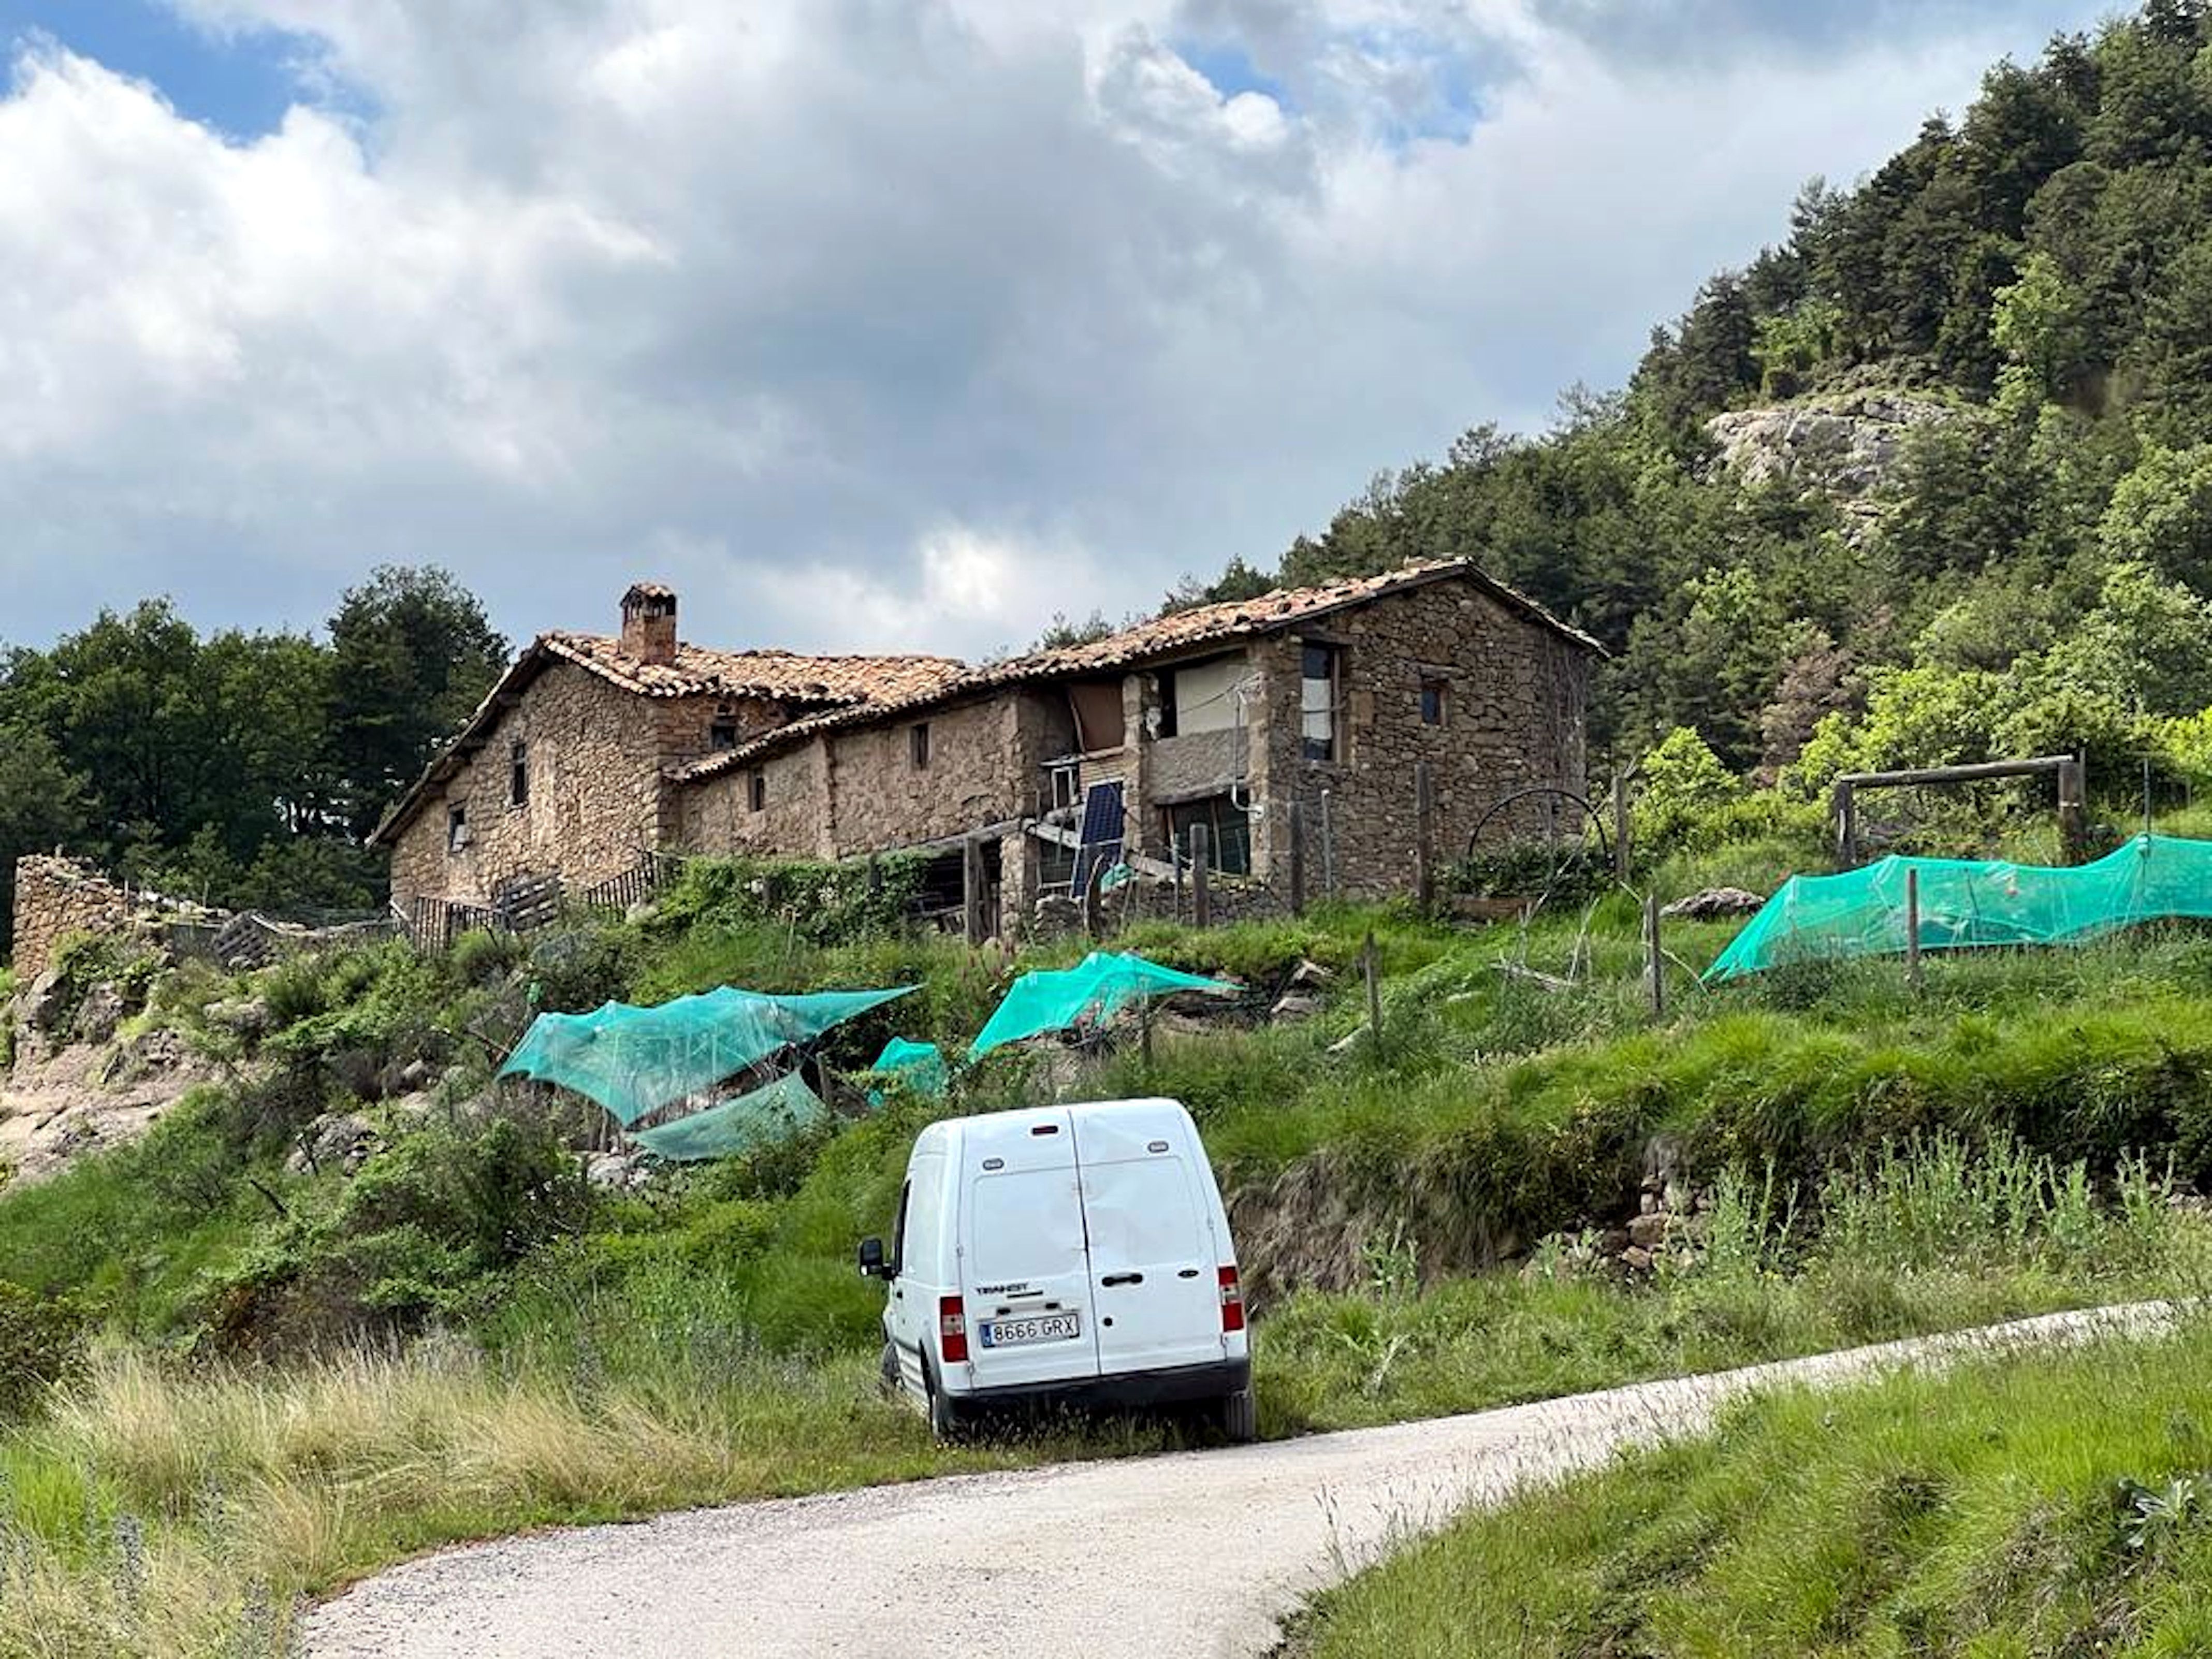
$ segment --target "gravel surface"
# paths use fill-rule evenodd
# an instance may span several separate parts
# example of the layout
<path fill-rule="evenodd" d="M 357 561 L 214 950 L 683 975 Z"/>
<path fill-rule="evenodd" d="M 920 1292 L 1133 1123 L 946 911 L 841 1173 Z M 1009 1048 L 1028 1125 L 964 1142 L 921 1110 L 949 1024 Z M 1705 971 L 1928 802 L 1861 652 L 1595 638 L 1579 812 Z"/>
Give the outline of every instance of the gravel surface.
<path fill-rule="evenodd" d="M 2155 1306 L 2074 1315 L 1459 1417 L 1231 1449 L 973 1476 L 672 1515 L 642 1523 L 580 1528 L 471 1547 L 417 1560 L 365 1582 L 311 1615 L 305 1647 L 310 1659 L 676 1659 L 681 1656 L 963 1656 L 964 1659 L 1160 1659 L 1262 1655 L 1279 1640 L 1278 1621 L 1311 1593 L 1467 1505 L 1495 1501 L 1522 1483 L 1597 1463 L 1626 1445 L 1702 1426 L 1720 1401 L 1765 1384 L 1831 1382 L 1908 1361 L 2161 1322 Z"/>

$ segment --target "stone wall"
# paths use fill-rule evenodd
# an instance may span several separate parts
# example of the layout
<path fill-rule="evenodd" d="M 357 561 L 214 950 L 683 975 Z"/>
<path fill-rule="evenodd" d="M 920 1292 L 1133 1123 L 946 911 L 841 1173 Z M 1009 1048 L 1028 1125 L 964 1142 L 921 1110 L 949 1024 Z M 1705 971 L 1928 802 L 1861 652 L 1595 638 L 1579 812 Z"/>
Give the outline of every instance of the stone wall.
<path fill-rule="evenodd" d="M 483 745 L 443 787 L 427 794 L 392 848 L 392 890 L 403 909 L 422 896 L 473 904 L 487 903 L 500 885 L 515 877 L 558 871 L 573 890 L 625 872 L 674 837 L 675 802 L 661 775 L 663 749 L 672 733 L 706 730 L 714 700 L 696 697 L 651 702 L 620 690 L 581 667 L 564 663 L 549 667 L 521 692 Z M 512 800 L 513 744 L 524 744 L 529 775 L 526 801 Z M 469 844 L 456 853 L 449 846 L 449 813 L 455 805 L 465 810 Z"/>
<path fill-rule="evenodd" d="M 12 962 L 19 983 L 27 988 L 50 967 L 54 948 L 64 937 L 73 933 L 102 933 L 120 930 L 131 920 L 132 908 L 128 894 L 93 869 L 68 859 L 33 855 L 19 859 L 15 870 Z"/>
<path fill-rule="evenodd" d="M 681 843 L 687 851 L 703 854 L 791 858 L 831 857 L 825 744 L 818 738 L 797 749 L 770 757 L 757 768 L 720 774 L 681 791 Z M 755 809 L 752 780 L 757 773 L 761 781 L 758 809 Z"/>
<path fill-rule="evenodd" d="M 1289 802 L 1301 803 L 1307 832 L 1309 893 L 1322 891 L 1325 864 L 1334 863 L 1339 891 L 1357 896 L 1410 891 L 1414 877 L 1416 763 L 1429 763 L 1434 799 L 1434 849 L 1439 868 L 1463 854 L 1477 820 L 1502 798 L 1520 788 L 1547 784 L 1580 793 L 1585 788 L 1584 711 L 1591 655 L 1466 582 L 1416 588 L 1328 618 L 1303 637 L 1341 649 L 1337 761 L 1304 760 L 1300 740 L 1301 636 L 1280 635 L 1255 648 L 1264 740 L 1255 744 L 1251 760 L 1255 875 L 1276 879 L 1288 869 Z M 1541 834 L 1547 821 L 1542 801 L 1530 800 L 1485 832 L 1503 840 Z M 1444 721 L 1433 726 L 1422 721 L 1422 687 L 1433 681 L 1444 688 Z M 1326 790 L 1329 849 L 1322 844 Z"/>

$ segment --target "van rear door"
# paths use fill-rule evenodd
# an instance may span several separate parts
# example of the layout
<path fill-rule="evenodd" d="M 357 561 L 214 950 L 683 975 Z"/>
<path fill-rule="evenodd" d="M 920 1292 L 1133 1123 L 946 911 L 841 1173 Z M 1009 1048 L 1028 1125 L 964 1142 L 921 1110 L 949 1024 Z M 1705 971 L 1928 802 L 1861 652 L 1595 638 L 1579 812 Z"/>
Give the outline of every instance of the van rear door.
<path fill-rule="evenodd" d="M 960 1227 L 961 1268 L 970 1365 L 969 1385 L 979 1389 L 1086 1379 L 1098 1375 L 1098 1358 L 1074 1139 L 1066 1109 L 994 1114 L 968 1121 L 963 1136 Z"/>
<path fill-rule="evenodd" d="M 1097 1311 L 1098 1370 L 1104 1376 L 1221 1362 L 1226 1352 L 1222 1338 L 1218 1264 L 1230 1259 L 1218 1251 L 1205 1188 L 1212 1175 L 1193 1166 L 1200 1152 L 1186 1113 L 1171 1101 L 1141 1101 L 1076 1109 L 1072 1114 L 1090 1255 L 1092 1301 Z"/>

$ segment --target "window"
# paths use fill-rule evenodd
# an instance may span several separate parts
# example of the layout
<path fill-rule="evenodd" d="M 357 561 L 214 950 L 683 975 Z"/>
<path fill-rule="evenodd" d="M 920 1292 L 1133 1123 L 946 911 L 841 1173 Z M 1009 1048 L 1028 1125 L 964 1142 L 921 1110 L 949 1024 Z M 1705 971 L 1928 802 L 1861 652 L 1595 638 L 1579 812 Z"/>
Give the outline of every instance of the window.
<path fill-rule="evenodd" d="M 1209 869 L 1224 874 L 1243 876 L 1252 873 L 1250 823 L 1249 813 L 1224 794 L 1166 808 L 1167 827 L 1171 842 L 1180 856 L 1187 861 L 1192 854 L 1194 826 L 1203 825 L 1207 832 Z"/>
<path fill-rule="evenodd" d="M 1307 643 L 1303 649 L 1301 701 L 1301 728 L 1304 757 L 1309 761 L 1332 762 L 1339 759 L 1338 693 L 1340 673 L 1340 651 L 1331 646 Z"/>
<path fill-rule="evenodd" d="M 1449 681 L 1439 676 L 1426 676 L 1422 679 L 1419 689 L 1419 708 L 1422 724 L 1442 728 L 1448 723 Z"/>
<path fill-rule="evenodd" d="M 529 797 L 529 775 L 526 743 L 518 740 L 512 744 L 510 752 L 510 805 L 516 807 L 526 805 Z"/>
<path fill-rule="evenodd" d="M 733 750 L 738 746 L 738 723 L 733 716 L 716 716 L 710 723 L 708 736 L 709 750 L 718 752 Z"/>
<path fill-rule="evenodd" d="M 471 840 L 465 806 L 455 805 L 448 809 L 448 848 L 450 854 L 459 854 L 470 845 Z"/>
<path fill-rule="evenodd" d="M 1162 670 L 1158 676 L 1158 694 L 1157 722 L 1153 734 L 1162 738 L 1176 737 L 1178 732 L 1177 685 L 1175 670 Z"/>
<path fill-rule="evenodd" d="M 757 813 L 763 811 L 766 804 L 765 772 L 757 769 L 749 773 L 747 779 L 747 798 L 750 811 Z"/>
<path fill-rule="evenodd" d="M 913 1182 L 909 1181 L 902 1185 L 894 1225 L 892 1249 L 889 1276 L 893 1279 L 899 1277 L 902 1270 L 906 1254 L 906 1238 Z"/>
<path fill-rule="evenodd" d="M 909 729 L 910 754 L 912 763 L 916 769 L 927 769 L 930 759 L 930 726 L 928 722 L 919 722 Z"/>

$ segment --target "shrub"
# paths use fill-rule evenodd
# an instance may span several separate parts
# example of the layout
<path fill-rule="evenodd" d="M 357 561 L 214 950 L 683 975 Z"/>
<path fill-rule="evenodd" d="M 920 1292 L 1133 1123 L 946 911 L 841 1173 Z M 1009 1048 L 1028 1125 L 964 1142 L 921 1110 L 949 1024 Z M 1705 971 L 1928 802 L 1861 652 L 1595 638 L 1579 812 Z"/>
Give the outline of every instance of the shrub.
<path fill-rule="evenodd" d="M 35 1413 L 51 1386 L 77 1371 L 84 1361 L 89 1316 L 82 1304 L 71 1297 L 38 1294 L 19 1285 L 0 1279 L 0 1425 Z"/>
<path fill-rule="evenodd" d="M 901 930 L 921 890 L 927 858 L 909 854 L 846 863 L 702 859 L 689 862 L 677 884 L 659 901 L 649 927 L 658 934 L 707 926 L 729 927 L 772 923 L 817 946 L 848 943 Z"/>

